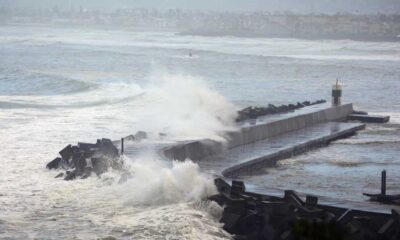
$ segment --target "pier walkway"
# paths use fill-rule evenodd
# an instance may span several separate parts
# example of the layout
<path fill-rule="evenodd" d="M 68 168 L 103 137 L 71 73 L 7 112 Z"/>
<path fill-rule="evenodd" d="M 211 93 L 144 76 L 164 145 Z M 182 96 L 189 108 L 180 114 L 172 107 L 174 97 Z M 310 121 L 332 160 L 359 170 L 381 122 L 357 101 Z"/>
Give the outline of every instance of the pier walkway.
<path fill-rule="evenodd" d="M 256 171 L 263 167 L 267 167 L 274 166 L 277 161 L 283 158 L 287 158 L 318 146 L 324 145 L 335 139 L 353 134 L 357 131 L 364 128 L 364 124 L 356 123 L 330 122 L 317 124 L 312 126 L 289 132 L 273 137 L 262 140 L 252 143 L 238 146 L 227 150 L 219 154 L 213 155 L 197 161 L 202 170 L 217 175 L 222 175 L 226 177 L 230 177 L 242 174 L 246 174 L 252 171 Z"/>

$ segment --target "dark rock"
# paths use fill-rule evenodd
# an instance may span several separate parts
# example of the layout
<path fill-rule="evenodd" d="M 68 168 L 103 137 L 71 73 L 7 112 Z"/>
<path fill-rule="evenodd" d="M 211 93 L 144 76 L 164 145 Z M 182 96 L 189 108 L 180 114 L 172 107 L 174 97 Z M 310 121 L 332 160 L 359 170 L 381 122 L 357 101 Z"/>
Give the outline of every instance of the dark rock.
<path fill-rule="evenodd" d="M 52 169 L 56 169 L 61 167 L 67 170 L 69 169 L 73 169 L 73 171 L 67 171 L 64 180 L 71 180 L 77 177 L 85 178 L 89 177 L 92 171 L 99 175 L 107 171 L 109 167 L 120 170 L 122 167 L 123 162 L 120 158 L 118 150 L 110 139 L 97 139 L 96 144 L 86 143 L 79 142 L 77 146 L 68 145 L 64 149 L 60 151 L 61 158 L 57 158 L 47 164 L 47 168 Z"/>
<path fill-rule="evenodd" d="M 282 112 L 288 111 L 289 109 L 287 105 L 282 105 L 277 108 Z"/>
<path fill-rule="evenodd" d="M 99 146 L 97 144 L 93 144 L 89 143 L 78 142 L 78 148 L 81 150 L 86 151 L 92 149 L 90 148 L 95 148 Z"/>
<path fill-rule="evenodd" d="M 305 106 L 299 102 L 298 102 L 296 106 L 298 107 L 296 108 L 303 108 Z"/>
<path fill-rule="evenodd" d="M 225 194 L 230 194 L 230 192 L 231 186 L 225 181 L 221 178 L 216 178 L 214 181 L 214 183 L 217 188 L 218 192 Z"/>
<path fill-rule="evenodd" d="M 236 119 L 237 123 L 238 122 L 246 120 L 250 120 L 258 118 L 258 117 L 270 114 L 284 113 L 289 111 L 293 111 L 304 107 L 322 103 L 327 102 L 324 100 L 318 100 L 314 102 L 306 101 L 302 102 L 304 103 L 297 102 L 297 104 L 292 104 L 286 105 L 276 106 L 272 104 L 268 104 L 268 107 L 247 107 L 239 111 L 238 112 L 238 116 Z"/>
<path fill-rule="evenodd" d="M 276 240 L 280 239 L 293 240 L 301 239 L 338 240 L 389 239 L 399 239 L 400 235 L 400 214 L 393 209 L 392 214 L 368 212 L 359 210 L 348 210 L 337 207 L 318 204 L 318 198 L 314 196 L 306 196 L 305 203 L 294 191 L 286 190 L 284 197 L 276 197 L 253 193 L 245 191 L 245 187 L 243 181 L 233 181 L 231 185 L 227 184 L 224 180 L 219 178 L 214 181 L 220 193 L 209 198 L 210 199 L 225 207 L 220 221 L 224 224 L 224 229 L 228 232 L 234 235 L 234 239 L 269 239 Z"/>
<path fill-rule="evenodd" d="M 278 240 L 279 238 L 279 234 L 278 230 L 274 227 L 268 224 L 266 224 L 263 229 L 262 231 L 262 235 L 264 238 L 265 239 Z"/>
<path fill-rule="evenodd" d="M 77 171 L 77 175 L 79 175 L 82 171 L 84 167 L 83 165 L 82 167 L 82 159 L 84 159 L 84 152 L 82 151 L 75 151 L 72 157 L 72 167 L 70 168 L 75 168 Z"/>
<path fill-rule="evenodd" d="M 245 212 L 245 208 L 238 208 L 229 206 L 224 209 L 223 215 L 220 221 L 224 223 L 224 227 L 223 228 L 230 233 L 235 234 L 240 234 L 239 227 L 238 228 L 239 220 L 244 216 Z"/>
<path fill-rule="evenodd" d="M 239 232 L 244 235 L 247 235 L 251 237 L 251 239 L 255 239 L 254 237 L 260 236 L 263 228 L 265 224 L 265 218 L 260 214 L 259 214 L 255 211 L 247 211 L 246 215 L 242 218 L 239 224 Z"/>
<path fill-rule="evenodd" d="M 62 159 L 67 160 L 67 161 L 72 157 L 73 153 L 73 149 L 71 145 L 69 145 L 67 146 L 58 153 L 61 155 Z"/>
<path fill-rule="evenodd" d="M 111 158 L 114 158 L 119 157 L 119 153 L 117 148 L 115 146 L 110 139 L 107 139 L 103 138 L 100 143 L 99 146 L 99 148 L 97 154 L 101 154 L 107 156 Z"/>
<path fill-rule="evenodd" d="M 225 195 L 221 194 L 215 194 L 217 195 L 213 195 L 208 198 L 211 201 L 213 201 L 217 203 L 218 205 L 223 206 L 227 199 L 226 199 Z"/>
<path fill-rule="evenodd" d="M 91 149 L 84 150 L 84 157 L 87 159 L 91 158 L 99 149 L 97 148 L 89 148 Z"/>
<path fill-rule="evenodd" d="M 245 186 L 243 182 L 244 181 L 234 181 L 236 180 L 232 181 L 231 192 L 231 196 L 238 196 L 244 193 L 245 191 Z"/>
<path fill-rule="evenodd" d="M 312 209 L 316 208 L 316 207 L 318 203 L 318 197 L 313 196 L 309 195 L 307 195 L 306 198 L 305 206 L 310 209 Z"/>
<path fill-rule="evenodd" d="M 58 169 L 60 166 L 61 160 L 62 159 L 58 157 L 56 158 L 47 164 L 46 167 L 49 169 Z"/>
<path fill-rule="evenodd" d="M 262 205 L 262 209 L 263 213 L 270 215 L 288 215 L 290 211 L 290 205 L 286 202 L 263 202 Z"/>
<path fill-rule="evenodd" d="M 71 165 L 67 160 L 61 159 L 59 167 L 63 169 L 68 169 L 72 166 Z"/>
<path fill-rule="evenodd" d="M 67 171 L 66 173 L 66 177 L 63 179 L 67 181 L 72 180 L 76 178 L 76 172 L 74 171 Z"/>
<path fill-rule="evenodd" d="M 106 159 L 103 157 L 100 157 L 96 158 L 92 158 L 91 160 L 93 167 L 93 172 L 95 172 L 98 176 L 107 171 L 108 169 L 107 159 Z"/>

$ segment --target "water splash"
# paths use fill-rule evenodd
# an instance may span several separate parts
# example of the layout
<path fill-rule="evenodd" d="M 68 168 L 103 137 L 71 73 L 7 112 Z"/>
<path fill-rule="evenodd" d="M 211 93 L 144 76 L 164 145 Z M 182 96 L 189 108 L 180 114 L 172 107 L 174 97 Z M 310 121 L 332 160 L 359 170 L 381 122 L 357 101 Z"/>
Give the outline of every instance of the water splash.
<path fill-rule="evenodd" d="M 132 205 L 160 205 L 187 202 L 199 201 L 204 200 L 208 197 L 216 193 L 212 178 L 201 173 L 198 165 L 189 160 L 184 162 L 169 162 L 161 160 L 156 160 L 153 158 L 142 157 L 133 160 L 127 159 L 126 160 L 131 177 L 125 182 L 121 184 L 116 183 L 119 178 L 114 178 L 114 183 L 109 187 L 104 189 L 105 192 L 101 194 L 109 195 L 107 194 L 117 195 L 125 199 L 125 204 Z M 112 173 L 110 173 L 103 178 L 109 178 Z"/>
<path fill-rule="evenodd" d="M 179 140 L 186 139 L 196 139 L 207 138 L 215 140 L 224 141 L 224 132 L 235 130 L 236 128 L 234 121 L 237 113 L 235 107 L 221 95 L 208 87 L 202 79 L 187 75 L 173 75 L 169 74 L 155 73 L 150 79 L 148 85 L 144 87 L 146 104 L 143 108 L 143 113 L 138 118 L 137 124 L 139 129 L 149 131 L 166 133 L 170 138 Z"/>

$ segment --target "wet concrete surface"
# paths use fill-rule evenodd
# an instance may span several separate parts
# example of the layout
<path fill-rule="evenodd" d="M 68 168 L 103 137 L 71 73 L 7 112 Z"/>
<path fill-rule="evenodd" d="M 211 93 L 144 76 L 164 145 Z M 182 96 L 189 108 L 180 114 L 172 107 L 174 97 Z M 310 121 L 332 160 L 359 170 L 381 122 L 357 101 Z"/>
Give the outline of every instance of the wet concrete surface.
<path fill-rule="evenodd" d="M 251 144 L 242 145 L 228 150 L 220 154 L 207 157 L 197 162 L 200 165 L 201 169 L 212 174 L 221 175 L 224 169 L 227 169 L 236 165 L 244 164 L 264 157 L 263 161 L 268 161 L 268 156 L 272 156 L 272 154 L 278 153 L 287 149 L 291 149 L 297 146 L 303 146 L 312 143 L 309 147 L 311 148 L 313 144 L 319 143 L 321 141 L 328 141 L 340 135 L 348 134 L 350 132 L 354 132 L 359 129 L 364 125 L 357 123 L 330 122 L 326 123 L 322 123 L 309 127 L 294 131 L 289 132 L 278 136 L 255 142 Z M 271 160 L 271 165 L 276 162 Z"/>

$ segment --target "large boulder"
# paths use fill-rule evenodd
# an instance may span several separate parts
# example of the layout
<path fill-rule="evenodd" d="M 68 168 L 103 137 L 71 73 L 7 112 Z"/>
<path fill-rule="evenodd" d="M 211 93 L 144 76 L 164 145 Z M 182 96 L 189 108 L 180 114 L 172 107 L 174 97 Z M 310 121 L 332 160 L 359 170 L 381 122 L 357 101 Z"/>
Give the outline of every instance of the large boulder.
<path fill-rule="evenodd" d="M 76 146 L 68 145 L 63 149 L 59 153 L 61 157 L 57 157 L 45 166 L 49 169 L 61 169 L 65 170 L 65 180 L 72 180 L 79 177 L 82 178 L 87 178 L 93 171 L 97 176 L 105 172 L 110 168 L 117 169 L 121 169 L 123 164 L 118 150 L 110 139 L 102 139 L 98 139 L 96 144 L 79 142 Z"/>
<path fill-rule="evenodd" d="M 61 166 L 60 165 L 62 159 L 59 157 L 56 158 L 48 163 L 46 166 L 48 169 L 57 169 Z"/>
<path fill-rule="evenodd" d="M 376 239 L 389 240 L 400 239 L 400 213 L 393 208 L 391 214 L 371 211 L 346 209 L 342 207 L 332 206 L 324 204 L 318 204 L 318 197 L 310 195 L 306 195 L 305 202 L 295 191 L 289 190 L 284 191 L 284 197 L 257 193 L 247 191 L 243 182 L 233 180 L 231 186 L 223 179 L 219 178 L 214 181 L 219 194 L 209 197 L 209 200 L 214 201 L 224 209 L 220 221 L 226 231 L 234 235 L 233 239 L 281 240 L 313 239 L 324 240 L 353 240 Z"/>
<path fill-rule="evenodd" d="M 255 119 L 259 117 L 271 114 L 285 113 L 290 111 L 294 111 L 303 107 L 308 106 L 324 103 L 327 102 L 324 100 L 319 100 L 312 102 L 308 101 L 304 101 L 303 103 L 298 102 L 295 104 L 284 105 L 276 106 L 272 104 L 268 104 L 268 106 L 266 107 L 252 107 L 254 106 L 247 107 L 239 111 L 238 110 L 238 115 L 235 122 L 239 122 L 251 119 Z"/>

